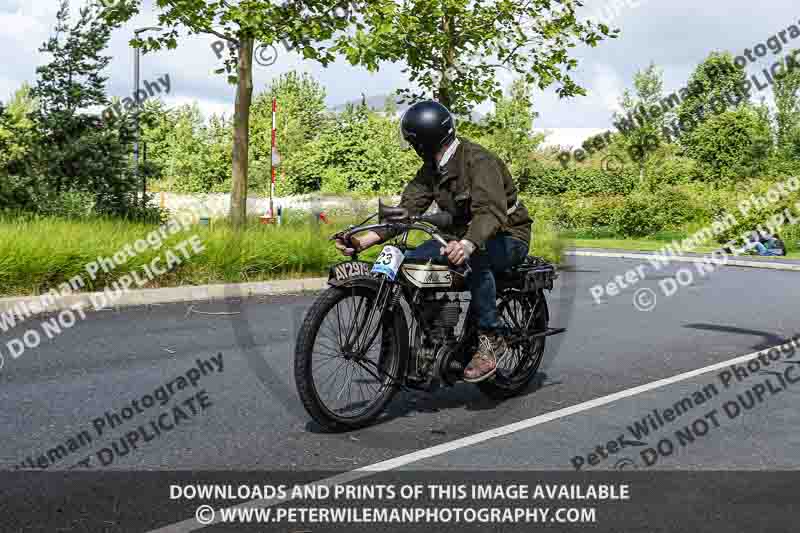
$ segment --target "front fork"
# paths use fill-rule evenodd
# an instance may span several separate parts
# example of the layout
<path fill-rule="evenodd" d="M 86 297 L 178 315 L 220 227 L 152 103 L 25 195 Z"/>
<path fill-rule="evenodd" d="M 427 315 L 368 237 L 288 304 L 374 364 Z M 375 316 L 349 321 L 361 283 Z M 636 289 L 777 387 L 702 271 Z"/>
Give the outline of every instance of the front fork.
<path fill-rule="evenodd" d="M 377 292 L 374 303 L 366 314 L 364 321 L 359 324 L 358 330 L 368 333 L 368 337 L 357 353 L 362 359 L 374 342 L 377 335 L 380 330 L 381 323 L 389 305 L 394 303 L 396 291 L 399 290 L 399 286 L 391 281 L 387 280 L 386 276 L 382 276 L 381 283 Z"/>

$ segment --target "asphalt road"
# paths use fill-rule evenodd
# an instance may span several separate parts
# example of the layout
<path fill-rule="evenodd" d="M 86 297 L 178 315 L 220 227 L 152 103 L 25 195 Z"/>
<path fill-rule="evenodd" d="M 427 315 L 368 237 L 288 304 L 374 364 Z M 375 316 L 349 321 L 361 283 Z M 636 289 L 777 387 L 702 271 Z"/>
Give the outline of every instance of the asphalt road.
<path fill-rule="evenodd" d="M 718 363 L 780 343 L 800 333 L 796 302 L 800 294 L 797 274 L 728 267 L 698 279 L 667 299 L 658 284 L 676 272 L 676 265 L 648 275 L 647 279 L 597 303 L 589 288 L 637 266 L 635 261 L 577 257 L 575 266 L 564 272 L 552 297 L 553 323 L 569 329 L 548 345 L 549 368 L 524 395 L 498 405 L 467 384 L 426 393 L 403 393 L 394 400 L 386 417 L 371 428 L 343 435 L 327 434 L 311 423 L 297 400 L 290 369 L 296 330 L 314 295 L 296 295 L 221 302 L 165 305 L 96 312 L 68 329 L 13 359 L 5 344 L 29 328 L 42 331 L 41 321 L 29 321 L 0 337 L 5 363 L 0 374 L 0 425 L 3 429 L 0 465 L 9 470 L 30 458 L 33 463 L 61 444 L 66 451 L 46 459 L 48 470 L 84 465 L 97 469 L 232 470 L 349 470 L 438 445 Z M 414 463 L 406 468 L 574 469 L 581 455 L 581 469 L 647 467 L 641 453 L 667 435 L 678 445 L 673 453 L 659 457 L 653 468 L 708 469 L 800 468 L 800 434 L 794 429 L 800 421 L 794 408 L 798 387 L 787 386 L 733 418 L 723 414 L 723 403 L 748 390 L 756 381 L 735 382 L 724 388 L 719 370 L 591 408 L 494 439 L 465 446 Z M 662 411 L 713 383 L 706 405 L 694 405 L 674 421 L 639 439 L 643 444 L 621 446 L 614 454 L 606 453 L 609 440 L 634 441 L 628 427 L 656 409 Z M 192 396 L 172 428 L 127 451 L 118 438 Z M 687 445 L 678 444 L 674 432 L 716 408 L 720 414 L 719 422 Z M 169 382 L 173 389 L 166 403 L 122 412 Z M 638 311 L 631 302 L 635 289 L 652 288 L 659 298 L 653 311 Z M 197 359 L 207 361 L 195 384 L 180 390 L 176 379 L 197 367 Z M 601 444 L 608 457 L 588 457 Z M 122 421 L 113 429 L 114 414 L 119 414 Z"/>

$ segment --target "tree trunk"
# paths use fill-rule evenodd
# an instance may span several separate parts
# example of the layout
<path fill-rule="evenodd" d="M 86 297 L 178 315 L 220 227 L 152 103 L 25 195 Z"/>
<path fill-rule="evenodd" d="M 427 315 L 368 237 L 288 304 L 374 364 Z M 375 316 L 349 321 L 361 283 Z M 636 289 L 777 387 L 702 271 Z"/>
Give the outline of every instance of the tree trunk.
<path fill-rule="evenodd" d="M 237 72 L 238 78 L 233 127 L 234 127 L 232 156 L 232 185 L 230 219 L 233 228 L 243 228 L 246 223 L 246 213 L 247 195 L 250 109 L 251 105 L 253 88 L 252 77 L 252 68 L 254 41 L 252 37 L 242 37 L 238 52 L 239 54 Z"/>
<path fill-rule="evenodd" d="M 441 74 L 441 79 L 436 96 L 437 101 L 449 109 L 451 108 L 452 100 L 449 86 L 451 82 L 448 77 L 455 62 L 455 54 L 452 45 L 448 41 L 447 49 L 443 51 L 443 62 Z M 452 38 L 453 30 L 453 20 L 445 14 L 442 18 L 442 33 Z"/>

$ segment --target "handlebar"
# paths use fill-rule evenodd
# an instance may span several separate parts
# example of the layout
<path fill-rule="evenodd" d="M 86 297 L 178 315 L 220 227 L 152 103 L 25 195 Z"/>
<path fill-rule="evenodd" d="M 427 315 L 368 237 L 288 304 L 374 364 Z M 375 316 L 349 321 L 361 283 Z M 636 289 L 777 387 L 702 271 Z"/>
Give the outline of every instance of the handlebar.
<path fill-rule="evenodd" d="M 431 215 L 413 216 L 408 216 L 401 220 L 401 219 L 373 224 L 352 226 L 331 236 L 329 240 L 334 240 L 341 239 L 347 246 L 352 247 L 352 243 L 351 239 L 355 234 L 367 231 L 385 229 L 400 233 L 415 230 L 421 231 L 427 234 L 444 246 L 448 246 L 448 241 L 445 237 L 453 237 L 449 240 L 457 240 L 456 238 L 445 234 L 442 234 L 437 231 L 439 227 L 449 227 L 452 223 L 452 216 L 448 213 L 443 211 Z M 470 272 L 471 268 L 465 263 L 466 272 Z"/>
<path fill-rule="evenodd" d="M 437 233 L 436 229 L 430 226 L 420 222 L 384 222 L 386 223 L 373 224 L 361 226 L 352 226 L 331 236 L 330 240 L 342 239 L 348 245 L 352 244 L 351 237 L 358 233 L 383 229 L 402 232 L 414 230 L 418 230 L 428 234 L 434 239 L 446 246 L 448 242 L 442 234 Z M 416 219 L 421 217 L 412 217 Z"/>

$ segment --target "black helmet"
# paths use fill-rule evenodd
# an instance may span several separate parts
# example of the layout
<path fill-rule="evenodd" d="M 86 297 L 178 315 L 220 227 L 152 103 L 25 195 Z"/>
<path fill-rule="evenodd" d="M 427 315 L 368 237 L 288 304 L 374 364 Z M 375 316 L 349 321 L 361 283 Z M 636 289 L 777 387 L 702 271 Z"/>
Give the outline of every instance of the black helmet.
<path fill-rule="evenodd" d="M 428 100 L 413 104 L 403 115 L 400 124 L 402 136 L 414 149 L 419 156 L 426 160 L 432 160 L 441 149 L 455 139 L 456 133 L 455 121 L 452 115 L 446 107 L 436 101 Z"/>

